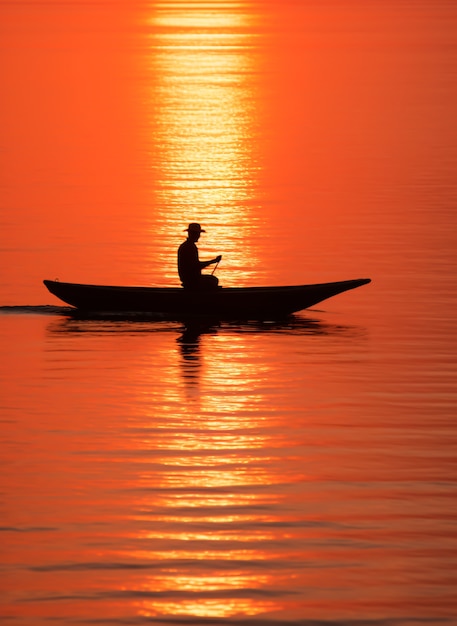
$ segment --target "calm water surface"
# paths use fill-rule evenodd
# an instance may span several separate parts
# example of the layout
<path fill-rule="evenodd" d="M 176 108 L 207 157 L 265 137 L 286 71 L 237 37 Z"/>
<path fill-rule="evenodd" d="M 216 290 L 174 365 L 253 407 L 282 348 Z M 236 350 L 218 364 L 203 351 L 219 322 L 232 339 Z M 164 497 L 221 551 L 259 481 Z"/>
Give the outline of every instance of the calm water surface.
<path fill-rule="evenodd" d="M 457 10 L 453 2 L 192 2 L 5 3 L 1 4 L 0 297 L 0 622 L 23 626 L 54 624 L 205 624 L 378 625 L 457 624 L 456 577 L 456 170 Z M 223 285 L 296 284 L 371 276 L 372 284 L 337 297 L 284 322 L 228 324 L 187 328 L 179 323 L 139 319 L 75 319 L 42 287 L 42 278 L 113 284 L 177 285 L 176 251 L 189 221 L 200 221 L 207 232 L 200 240 L 201 258 L 224 255 L 217 273 Z"/>

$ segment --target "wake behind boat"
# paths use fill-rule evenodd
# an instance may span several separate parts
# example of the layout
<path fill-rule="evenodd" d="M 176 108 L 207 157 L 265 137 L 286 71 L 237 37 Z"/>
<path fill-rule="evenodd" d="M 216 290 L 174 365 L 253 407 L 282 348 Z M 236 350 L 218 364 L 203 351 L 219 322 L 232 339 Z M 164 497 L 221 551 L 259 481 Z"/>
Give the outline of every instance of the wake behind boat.
<path fill-rule="evenodd" d="M 184 319 L 197 316 L 209 316 L 221 319 L 278 319 L 310 307 L 331 297 L 371 282 L 368 278 L 308 285 L 259 287 L 219 287 L 215 289 L 195 291 L 177 287 L 150 287 L 97 285 L 81 284 L 47 280 L 43 281 L 48 290 L 62 301 L 85 313 L 125 313 L 130 312 L 151 314 L 174 319 Z"/>

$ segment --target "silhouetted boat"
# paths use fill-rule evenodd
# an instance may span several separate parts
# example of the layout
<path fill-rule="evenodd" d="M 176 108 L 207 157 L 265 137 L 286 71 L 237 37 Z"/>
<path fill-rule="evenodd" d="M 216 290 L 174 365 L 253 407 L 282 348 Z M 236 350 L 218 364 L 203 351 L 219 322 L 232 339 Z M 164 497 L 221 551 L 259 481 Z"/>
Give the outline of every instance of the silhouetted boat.
<path fill-rule="evenodd" d="M 66 303 L 85 313 L 146 313 L 174 319 L 183 319 L 196 316 L 209 316 L 221 319 L 277 319 L 307 308 L 336 295 L 368 283 L 371 279 L 359 279 L 328 283 L 293 286 L 259 287 L 222 287 L 209 291 L 193 291 L 175 287 L 103 286 L 44 280 L 44 284 L 50 292 Z"/>

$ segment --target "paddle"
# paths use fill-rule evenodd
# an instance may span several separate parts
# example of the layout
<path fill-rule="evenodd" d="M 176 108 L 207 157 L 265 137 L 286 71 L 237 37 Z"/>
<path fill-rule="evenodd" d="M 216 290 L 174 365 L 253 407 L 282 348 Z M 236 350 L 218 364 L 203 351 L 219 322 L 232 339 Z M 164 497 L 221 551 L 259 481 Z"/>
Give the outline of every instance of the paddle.
<path fill-rule="evenodd" d="M 219 258 L 219 259 L 216 263 L 211 273 L 211 275 L 213 275 L 217 268 L 220 262 L 221 258 Z"/>

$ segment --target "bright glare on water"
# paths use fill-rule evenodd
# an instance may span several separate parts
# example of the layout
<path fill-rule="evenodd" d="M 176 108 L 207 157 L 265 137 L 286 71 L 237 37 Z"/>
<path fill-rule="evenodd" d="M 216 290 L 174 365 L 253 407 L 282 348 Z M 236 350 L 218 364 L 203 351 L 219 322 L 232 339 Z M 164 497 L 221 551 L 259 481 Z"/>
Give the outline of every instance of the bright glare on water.
<path fill-rule="evenodd" d="M 0 622 L 17 626 L 88 624 L 157 624 L 339 626 L 400 626 L 456 624 L 456 254 L 456 56 L 457 8 L 453 2 L 418 0 L 407 2 L 249 2 L 59 2 L 1 3 L 0 298 L 0 534 Z M 206 230 L 198 243 L 202 260 L 223 254 L 216 272 L 222 286 L 307 284 L 370 276 L 373 283 L 326 301 L 285 321 L 203 324 L 195 329 L 177 322 L 146 319 L 77 319 L 43 287 L 42 279 L 101 284 L 177 286 L 176 252 L 193 220 Z"/>

